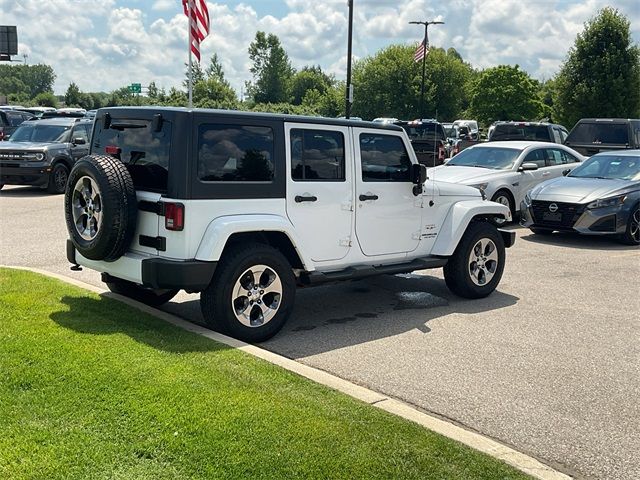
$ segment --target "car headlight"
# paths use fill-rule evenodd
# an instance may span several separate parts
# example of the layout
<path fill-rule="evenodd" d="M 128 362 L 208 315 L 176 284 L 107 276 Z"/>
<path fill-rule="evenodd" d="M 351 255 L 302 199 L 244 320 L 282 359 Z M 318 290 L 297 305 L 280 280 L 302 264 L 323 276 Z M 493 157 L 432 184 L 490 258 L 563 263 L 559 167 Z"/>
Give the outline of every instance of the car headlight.
<path fill-rule="evenodd" d="M 36 153 L 28 153 L 23 155 L 23 158 L 28 161 L 40 161 L 44 160 L 45 156 L 43 152 L 38 152 Z"/>
<path fill-rule="evenodd" d="M 483 193 L 486 189 L 488 185 L 488 182 L 483 183 L 470 185 L 468 185 L 479 190 Z"/>
<path fill-rule="evenodd" d="M 623 204 L 626 198 L 626 195 L 621 195 L 619 196 L 606 198 L 604 199 L 599 199 L 588 204 L 587 205 L 587 209 L 593 209 L 618 206 Z"/>

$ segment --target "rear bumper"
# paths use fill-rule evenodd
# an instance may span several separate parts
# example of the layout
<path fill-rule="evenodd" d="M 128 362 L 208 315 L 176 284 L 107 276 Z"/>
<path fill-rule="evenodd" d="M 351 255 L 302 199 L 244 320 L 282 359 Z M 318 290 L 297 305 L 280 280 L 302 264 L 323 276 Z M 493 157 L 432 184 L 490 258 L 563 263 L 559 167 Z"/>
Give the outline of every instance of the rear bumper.
<path fill-rule="evenodd" d="M 133 282 L 149 288 L 160 289 L 181 289 L 190 292 L 196 292 L 204 290 L 210 283 L 218 262 L 208 262 L 196 260 L 174 260 L 128 253 L 113 262 L 98 261 L 87 259 L 77 252 L 71 240 L 67 240 L 66 252 L 68 261 L 75 265 L 79 264 L 108 275 Z"/>
<path fill-rule="evenodd" d="M 0 183 L 11 185 L 26 185 L 43 186 L 48 184 L 51 167 L 49 166 L 35 167 L 12 167 L 0 166 Z"/>

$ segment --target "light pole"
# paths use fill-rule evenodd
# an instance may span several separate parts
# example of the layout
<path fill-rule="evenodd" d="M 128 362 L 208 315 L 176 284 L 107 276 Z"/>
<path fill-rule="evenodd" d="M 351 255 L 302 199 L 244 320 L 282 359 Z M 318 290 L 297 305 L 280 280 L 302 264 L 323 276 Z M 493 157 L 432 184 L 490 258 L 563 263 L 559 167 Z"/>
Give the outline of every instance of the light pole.
<path fill-rule="evenodd" d="M 419 114 L 422 119 L 424 115 L 424 99 L 425 77 L 425 70 L 426 62 L 427 50 L 429 46 L 428 37 L 428 26 L 436 24 L 445 24 L 441 21 L 413 21 L 409 24 L 415 24 L 424 25 L 425 28 L 424 33 L 423 46 L 424 44 L 424 50 L 422 58 L 422 69 L 421 92 L 421 97 Z"/>
<path fill-rule="evenodd" d="M 351 82 L 352 47 L 352 36 L 353 14 L 353 0 L 348 0 L 349 15 L 348 26 L 348 43 L 347 66 L 347 74 L 345 102 L 345 115 L 346 119 L 350 119 L 351 105 L 353 98 L 353 90 Z"/>

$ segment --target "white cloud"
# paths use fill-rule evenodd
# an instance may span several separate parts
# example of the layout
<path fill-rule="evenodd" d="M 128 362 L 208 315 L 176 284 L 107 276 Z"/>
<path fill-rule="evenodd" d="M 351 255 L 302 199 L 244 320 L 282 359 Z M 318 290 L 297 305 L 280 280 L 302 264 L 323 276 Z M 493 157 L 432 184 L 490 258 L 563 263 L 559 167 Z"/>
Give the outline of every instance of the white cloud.
<path fill-rule="evenodd" d="M 187 59 L 187 18 L 183 15 L 179 0 L 132 1 L 117 0 L 0 0 L 3 24 L 18 25 L 20 53 L 28 53 L 30 63 L 47 63 L 53 66 L 58 76 L 55 86 L 56 93 L 63 93 L 72 80 L 84 91 L 110 91 L 132 82 L 147 84 L 152 81 L 167 88 L 181 85 Z M 423 0 L 357 0 L 354 7 L 353 57 L 365 57 L 392 43 L 417 43 L 423 36 L 423 27 L 409 24 L 413 20 L 443 20 L 446 24 L 429 27 L 429 40 L 432 45 L 447 48 L 452 46 L 475 67 L 489 67 L 504 63 L 517 64 L 537 78 L 549 78 L 557 71 L 583 24 L 605 5 L 605 0 L 523 2 L 515 0 L 453 0 L 439 4 Z M 221 2 L 208 4 L 211 21 L 211 33 L 200 46 L 205 66 L 213 53 L 217 53 L 227 76 L 238 93 L 245 81 L 251 79 L 247 49 L 258 29 L 278 35 L 295 68 L 317 63 L 338 78 L 345 78 L 346 64 L 348 7 L 346 0 L 326 0 L 322 2 L 303 0 L 285 0 L 285 14 L 259 16 L 252 4 L 265 10 L 265 5 L 255 0 L 248 0 L 233 7 Z M 636 43 L 640 37 L 640 11 L 633 0 L 617 0 L 617 7 L 630 19 Z"/>

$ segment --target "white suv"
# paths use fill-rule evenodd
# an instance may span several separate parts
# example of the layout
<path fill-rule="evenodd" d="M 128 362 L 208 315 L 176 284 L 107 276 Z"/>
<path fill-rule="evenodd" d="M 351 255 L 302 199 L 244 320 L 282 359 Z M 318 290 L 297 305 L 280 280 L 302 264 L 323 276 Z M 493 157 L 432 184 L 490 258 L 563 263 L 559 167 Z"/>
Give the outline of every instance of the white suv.
<path fill-rule="evenodd" d="M 67 243 L 67 257 L 76 269 L 81 265 L 101 272 L 109 289 L 156 306 L 169 300 L 181 289 L 200 293 L 203 317 L 212 328 L 244 340 L 256 342 L 270 338 L 283 326 L 293 307 L 296 287 L 432 268 L 443 267 L 447 285 L 456 294 L 473 299 L 489 295 L 498 285 L 504 268 L 505 248 L 513 245 L 514 233 L 496 229 L 495 219 L 512 219 L 507 206 L 484 200 L 477 188 L 427 181 L 425 167 L 418 164 L 406 134 L 400 127 L 359 121 L 196 109 L 127 107 L 99 110 L 95 121 L 90 155 L 77 162 L 70 174 L 65 200 L 65 213 L 70 239 Z"/>

